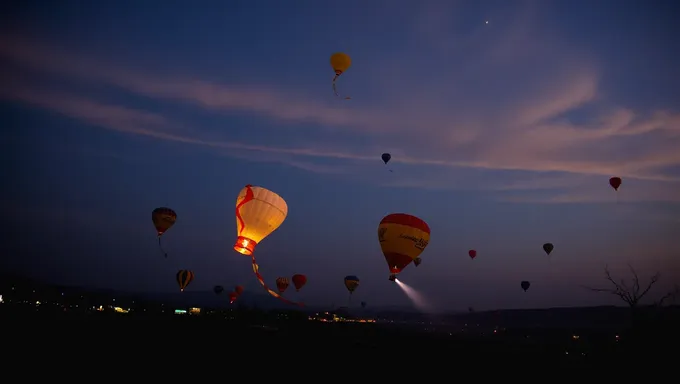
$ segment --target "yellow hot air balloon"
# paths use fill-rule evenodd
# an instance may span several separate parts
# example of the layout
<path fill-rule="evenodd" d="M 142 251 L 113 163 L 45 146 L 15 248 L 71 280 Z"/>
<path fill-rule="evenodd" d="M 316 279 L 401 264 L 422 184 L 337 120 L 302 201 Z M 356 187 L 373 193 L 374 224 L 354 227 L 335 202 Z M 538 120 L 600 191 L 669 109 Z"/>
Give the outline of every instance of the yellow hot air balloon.
<path fill-rule="evenodd" d="M 418 258 L 428 244 L 430 239 L 430 228 L 423 220 L 411 215 L 401 213 L 389 214 L 381 220 L 378 229 L 378 235 L 381 248 L 391 273 L 390 280 L 394 281 L 397 274 L 401 272 L 408 264 Z"/>
<path fill-rule="evenodd" d="M 264 188 L 250 185 L 246 185 L 240 192 L 237 198 L 236 205 L 237 238 L 234 248 L 237 252 L 247 256 L 252 256 L 256 245 L 280 226 L 287 216 L 288 208 L 284 199 L 277 194 Z"/>
<path fill-rule="evenodd" d="M 336 86 L 336 82 L 339 76 L 347 70 L 348 70 L 351 65 L 351 60 L 350 56 L 344 53 L 338 52 L 340 53 L 334 53 L 330 58 L 330 63 L 335 73 L 335 77 L 333 79 L 333 90 L 335 95 L 339 97 Z M 350 97 L 345 97 L 345 99 L 350 99 Z"/>

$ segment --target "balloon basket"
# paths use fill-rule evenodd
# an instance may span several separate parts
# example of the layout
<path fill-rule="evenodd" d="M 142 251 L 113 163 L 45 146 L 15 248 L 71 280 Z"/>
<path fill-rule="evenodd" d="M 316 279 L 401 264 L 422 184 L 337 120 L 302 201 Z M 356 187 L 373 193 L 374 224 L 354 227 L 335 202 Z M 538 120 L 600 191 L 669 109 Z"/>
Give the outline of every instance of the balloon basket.
<path fill-rule="evenodd" d="M 234 246 L 234 250 L 244 255 L 249 256 L 253 255 L 254 249 L 257 244 L 255 241 L 249 239 L 239 235 Z"/>

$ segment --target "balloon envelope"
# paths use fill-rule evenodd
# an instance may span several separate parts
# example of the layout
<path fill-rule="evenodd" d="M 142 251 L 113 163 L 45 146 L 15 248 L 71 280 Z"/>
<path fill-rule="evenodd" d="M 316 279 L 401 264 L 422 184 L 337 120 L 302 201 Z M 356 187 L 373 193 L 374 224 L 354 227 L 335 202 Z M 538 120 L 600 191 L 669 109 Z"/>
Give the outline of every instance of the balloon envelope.
<path fill-rule="evenodd" d="M 181 291 L 182 291 L 192 282 L 194 278 L 194 274 L 192 271 L 186 270 L 179 270 L 176 275 L 176 280 L 178 284 Z"/>
<path fill-rule="evenodd" d="M 297 291 L 298 291 L 306 284 L 307 280 L 306 276 L 301 274 L 296 274 L 292 276 L 292 281 Z"/>
<path fill-rule="evenodd" d="M 617 191 L 619 187 L 620 187 L 622 183 L 622 179 L 618 177 L 613 177 L 609 179 L 609 183 L 611 187 L 615 189 Z"/>
<path fill-rule="evenodd" d="M 287 202 L 277 194 L 264 188 L 250 185 L 246 185 L 240 192 L 237 198 L 236 205 L 237 238 L 234 248 L 237 252 L 249 256 L 253 254 L 256 245 L 280 226 L 286 218 L 288 211 Z"/>
<path fill-rule="evenodd" d="M 276 283 L 278 290 L 281 293 L 285 292 L 289 285 L 290 284 L 288 278 L 284 277 L 279 277 L 278 279 L 277 277 Z"/>
<path fill-rule="evenodd" d="M 469 250 L 469 252 L 468 253 L 470 258 L 473 259 L 476 257 L 477 253 L 477 251 L 475 250 Z"/>
<path fill-rule="evenodd" d="M 388 153 L 383 153 L 381 157 L 385 164 L 386 164 L 390 161 L 391 157 L 392 156 Z"/>
<path fill-rule="evenodd" d="M 353 275 L 349 275 L 344 278 L 344 283 L 346 287 L 350 293 L 354 292 L 359 285 L 360 281 L 358 277 Z"/>
<path fill-rule="evenodd" d="M 155 227 L 157 231 L 158 236 L 160 236 L 169 229 L 173 226 L 176 221 L 177 217 L 175 211 L 169 208 L 165 207 L 160 207 L 152 210 L 152 220 Z"/>
<path fill-rule="evenodd" d="M 546 253 L 546 254 L 550 255 L 550 254 L 553 250 L 554 249 L 554 245 L 551 243 L 546 243 L 543 245 L 543 249 Z"/>
<path fill-rule="evenodd" d="M 237 295 L 241 295 L 244 291 L 244 287 L 240 285 L 238 285 L 235 287 L 235 291 L 234 291 Z"/>
<path fill-rule="evenodd" d="M 430 228 L 423 220 L 411 215 L 400 213 L 396 213 L 385 216 L 381 221 L 378 228 L 378 236 L 381 248 L 391 273 L 395 274 L 400 272 L 410 263 L 420 255 L 427 246 L 430 240 Z"/>
<path fill-rule="evenodd" d="M 522 281 L 521 283 L 521 287 L 525 292 L 529 289 L 530 285 L 531 285 L 529 281 Z"/>
<path fill-rule="evenodd" d="M 333 54 L 330 58 L 330 62 L 331 66 L 337 75 L 339 75 L 346 71 L 351 65 L 351 60 L 350 56 L 344 53 L 339 52 Z"/>

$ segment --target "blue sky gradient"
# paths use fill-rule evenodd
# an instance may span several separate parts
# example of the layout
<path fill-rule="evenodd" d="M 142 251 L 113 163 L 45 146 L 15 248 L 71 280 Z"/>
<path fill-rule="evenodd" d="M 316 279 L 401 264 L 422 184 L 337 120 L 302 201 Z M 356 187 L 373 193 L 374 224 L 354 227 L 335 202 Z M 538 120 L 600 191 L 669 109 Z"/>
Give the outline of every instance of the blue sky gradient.
<path fill-rule="evenodd" d="M 190 289 L 209 289 L 216 284 L 243 284 L 248 289 L 259 289 L 246 258 L 233 253 L 235 196 L 245 184 L 259 185 L 279 193 L 290 206 L 284 225 L 257 247 L 263 274 L 273 284 L 275 277 L 306 273 L 309 289 L 300 296 L 309 303 L 324 304 L 345 300 L 344 275 L 353 274 L 362 278 L 356 294 L 374 305 L 406 304 L 409 300 L 387 279 L 388 271 L 377 240 L 377 223 L 388 213 L 405 211 L 427 221 L 433 233 L 419 268 L 407 267 L 402 278 L 441 309 L 536 307 L 617 303 L 614 298 L 585 291 L 581 285 L 604 285 L 602 269 L 607 263 L 617 276 L 626 277 L 629 262 L 644 276 L 663 273 L 656 295 L 680 281 L 680 92 L 677 4 L 667 1 L 399 1 L 169 1 L 122 2 L 17 2 L 0 6 L 0 130 L 3 184 L 0 200 L 7 226 L 2 241 L 3 265 L 60 282 L 148 292 L 175 290 L 174 273 L 184 267 L 197 273 Z M 177 211 L 178 223 L 163 237 L 169 258 L 159 255 L 149 212 L 160 205 Z M 354 64 L 338 81 L 339 91 L 353 99 L 336 99 L 332 92 L 329 56 L 338 50 L 350 54 Z M 614 175 L 624 178 L 617 197 L 607 180 Z M 549 259 L 540 247 L 547 241 L 556 245 Z M 518 287 L 521 279 L 533 282 L 527 294 Z M 393 154 L 388 167 L 379 159 L 383 151 Z M 474 262 L 466 254 L 472 247 L 479 252 Z"/>

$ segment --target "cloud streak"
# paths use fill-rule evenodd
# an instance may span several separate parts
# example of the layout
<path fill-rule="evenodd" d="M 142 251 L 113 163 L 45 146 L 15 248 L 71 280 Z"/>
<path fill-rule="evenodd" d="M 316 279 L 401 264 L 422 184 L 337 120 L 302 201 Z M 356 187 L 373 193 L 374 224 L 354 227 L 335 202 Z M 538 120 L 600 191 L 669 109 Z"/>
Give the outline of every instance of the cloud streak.
<path fill-rule="evenodd" d="M 476 188 L 495 191 L 544 190 L 548 196 L 526 201 L 565 202 L 596 201 L 609 196 L 571 193 L 570 184 L 602 189 L 593 182 L 616 174 L 649 189 L 630 192 L 629 199 L 677 201 L 679 175 L 671 170 L 680 165 L 680 113 L 666 110 L 640 110 L 611 104 L 600 87 L 601 64 L 545 36 L 537 37 L 530 24 L 534 13 L 528 7 L 520 19 L 525 21 L 505 26 L 502 40 L 496 32 L 478 30 L 474 34 L 436 40 L 445 24 L 441 20 L 441 12 L 424 12 L 416 17 L 414 32 L 433 40 L 421 48 L 441 59 L 464 56 L 470 60 L 451 63 L 455 70 L 443 71 L 425 66 L 419 57 L 385 67 L 384 75 L 371 80 L 384 96 L 380 101 L 361 103 L 360 97 L 350 103 L 325 102 L 299 91 L 290 94 L 268 85 L 236 86 L 214 83 L 189 75 L 160 75 L 156 72 L 126 68 L 109 62 L 10 34 L 0 35 L 0 67 L 9 68 L 2 77 L 1 99 L 34 105 L 99 127 L 124 133 L 214 149 L 223 155 L 253 160 L 252 152 L 258 153 L 259 161 L 277 162 L 315 173 L 357 174 L 385 150 L 392 152 L 395 167 L 435 167 L 416 178 L 411 171 L 389 186 L 447 189 L 459 189 L 463 178 Z M 306 135 L 294 127 L 301 124 L 315 131 L 314 141 L 302 147 L 291 140 L 291 146 L 255 144 L 230 139 L 231 131 L 223 130 L 210 137 L 205 130 L 182 122 L 181 111 L 171 115 L 98 101 L 75 90 L 54 89 L 25 76 L 27 71 L 69 78 L 76 83 L 104 84 L 160 102 L 183 104 L 210 113 L 237 113 L 262 117 L 269 121 L 264 129 L 288 132 L 293 137 Z M 508 177 L 483 178 L 489 171 L 505 171 Z M 507 50 L 508 41 L 523 41 L 522 49 Z M 337 165 L 317 164 L 318 159 L 339 160 Z M 420 72 L 423 76 L 416 82 L 406 74 Z M 340 135 L 357 144 L 343 146 Z M 541 63 L 531 62 L 541 48 Z M 481 172 L 476 178 L 469 173 L 475 169 Z M 435 16 L 437 23 L 424 22 Z M 393 78 L 404 78 L 394 86 Z M 448 54 L 446 47 L 456 47 Z"/>

